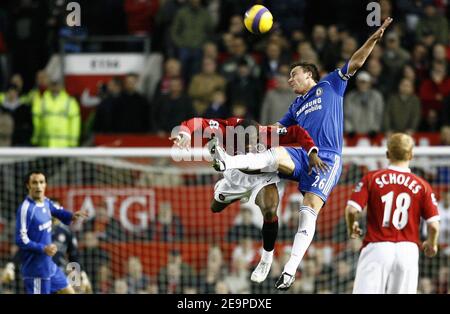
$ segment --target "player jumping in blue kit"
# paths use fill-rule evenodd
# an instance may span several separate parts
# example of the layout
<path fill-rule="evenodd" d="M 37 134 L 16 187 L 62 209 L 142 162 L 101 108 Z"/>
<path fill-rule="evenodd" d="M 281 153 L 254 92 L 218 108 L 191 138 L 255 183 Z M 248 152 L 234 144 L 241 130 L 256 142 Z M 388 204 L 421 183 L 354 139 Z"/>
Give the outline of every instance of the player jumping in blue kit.
<path fill-rule="evenodd" d="M 16 219 L 16 242 L 20 249 L 21 259 L 21 271 L 24 281 L 25 290 L 27 294 L 74 293 L 74 289 L 69 283 L 65 275 L 57 265 L 53 262 L 52 257 L 57 251 L 56 245 L 52 243 L 52 216 L 57 218 L 65 224 L 69 225 L 73 221 L 87 217 L 87 211 L 80 211 L 72 213 L 55 204 L 45 197 L 46 181 L 45 175 L 39 171 L 33 171 L 26 178 L 26 184 L 28 191 L 28 195 L 22 204 L 18 208 Z"/>
<path fill-rule="evenodd" d="M 313 152 L 328 165 L 328 169 L 321 167 L 309 169 L 307 152 L 299 148 L 287 147 L 276 147 L 262 153 L 231 156 L 226 154 L 224 150 L 217 146 L 215 150 L 214 166 L 216 170 L 235 169 L 254 171 L 258 170 L 267 172 L 278 171 L 281 177 L 291 179 L 299 182 L 299 189 L 304 195 L 304 200 L 299 212 L 299 227 L 295 236 L 290 258 L 276 284 L 276 289 L 287 290 L 294 282 L 297 269 L 314 236 L 317 216 L 340 177 L 342 166 L 341 158 L 343 141 L 343 96 L 347 85 L 347 81 L 364 63 L 392 20 L 388 17 L 379 29 L 354 53 L 349 61 L 340 69 L 335 70 L 319 80 L 319 72 L 314 64 L 304 63 L 296 63 L 291 68 L 289 83 L 295 93 L 300 94 L 289 108 L 288 112 L 276 125 L 287 127 L 298 124 L 309 132 L 320 151 Z"/>

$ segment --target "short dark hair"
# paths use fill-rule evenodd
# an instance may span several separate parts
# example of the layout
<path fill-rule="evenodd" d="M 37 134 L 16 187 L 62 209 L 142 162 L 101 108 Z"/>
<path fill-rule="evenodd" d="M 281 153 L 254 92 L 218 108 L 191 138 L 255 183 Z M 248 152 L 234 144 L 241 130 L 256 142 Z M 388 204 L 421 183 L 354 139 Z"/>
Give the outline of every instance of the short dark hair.
<path fill-rule="evenodd" d="M 296 67 L 300 67 L 302 68 L 304 72 L 311 72 L 313 80 L 317 83 L 320 79 L 320 75 L 317 67 L 315 64 L 306 62 L 296 62 L 291 65 L 290 70 L 291 71 Z"/>
<path fill-rule="evenodd" d="M 44 175 L 45 179 L 46 177 L 46 176 L 45 172 L 35 169 L 37 170 L 33 170 L 29 171 L 25 177 L 24 181 L 25 185 L 26 186 L 29 182 L 30 179 L 33 174 L 40 174 Z"/>

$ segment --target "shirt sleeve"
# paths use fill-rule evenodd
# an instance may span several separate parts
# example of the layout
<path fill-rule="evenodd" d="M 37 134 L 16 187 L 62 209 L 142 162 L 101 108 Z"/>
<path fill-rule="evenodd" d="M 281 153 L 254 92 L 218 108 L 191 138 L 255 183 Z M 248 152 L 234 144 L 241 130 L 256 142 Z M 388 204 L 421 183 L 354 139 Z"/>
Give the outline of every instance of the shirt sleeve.
<path fill-rule="evenodd" d="M 280 138 L 280 144 L 282 145 L 295 144 L 299 144 L 306 151 L 310 154 L 310 153 L 314 148 L 317 152 L 318 150 L 313 140 L 309 134 L 307 130 L 299 126 L 292 126 L 284 129 L 287 131 L 283 132 L 279 132 Z M 282 128 L 281 131 L 285 131 Z"/>
<path fill-rule="evenodd" d="M 366 206 L 368 202 L 369 192 L 368 184 L 369 180 L 367 175 L 362 178 L 362 179 L 356 186 L 347 204 L 355 208 L 359 211 L 362 211 Z"/>
<path fill-rule="evenodd" d="M 348 62 L 340 69 L 336 69 L 335 71 L 331 72 L 323 78 L 322 79 L 321 81 L 328 82 L 330 85 L 338 95 L 343 96 L 346 88 L 347 87 L 347 83 L 351 76 L 348 72 Z"/>
<path fill-rule="evenodd" d="M 295 117 L 292 111 L 295 101 L 294 103 L 290 105 L 290 106 L 287 113 L 278 121 L 282 126 L 287 127 L 298 124 L 297 123 L 297 120 L 296 122 Z"/>
<path fill-rule="evenodd" d="M 426 189 L 424 192 L 424 196 L 421 215 L 427 222 L 438 221 L 440 220 L 438 205 L 435 195 L 429 185 L 426 185 Z"/>
<path fill-rule="evenodd" d="M 73 214 L 69 211 L 66 210 L 62 207 L 58 205 L 56 205 L 51 201 L 49 199 L 49 205 L 52 216 L 57 218 L 62 222 L 67 225 L 68 225 L 71 223 L 73 216 Z"/>
<path fill-rule="evenodd" d="M 30 240 L 28 233 L 31 218 L 30 217 L 30 210 L 29 212 L 30 205 L 22 205 L 19 209 L 16 216 L 16 243 L 21 249 L 26 250 L 33 251 L 39 253 L 44 253 L 44 245 L 40 243 Z"/>

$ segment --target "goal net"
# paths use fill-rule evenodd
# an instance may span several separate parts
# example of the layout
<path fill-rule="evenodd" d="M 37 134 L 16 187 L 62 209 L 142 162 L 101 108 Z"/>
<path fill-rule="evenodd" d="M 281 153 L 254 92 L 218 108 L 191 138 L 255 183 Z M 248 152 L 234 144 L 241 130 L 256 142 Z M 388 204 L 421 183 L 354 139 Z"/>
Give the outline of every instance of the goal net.
<path fill-rule="evenodd" d="M 260 231 L 264 219 L 255 204 L 235 202 L 219 214 L 209 210 L 215 183 L 222 177 L 205 161 L 173 161 L 171 149 L 121 149 L 93 148 L 61 150 L 33 149 L 0 149 L 0 293 L 24 293 L 15 238 L 16 210 L 26 196 L 24 180 L 29 170 L 42 169 L 47 177 L 47 196 L 71 211 L 87 210 L 90 216 L 82 223 L 66 228 L 56 222 L 53 226 L 54 241 L 58 246 L 57 263 L 71 276 L 76 269 L 70 262 L 78 263 L 89 279 L 94 293 L 277 293 L 274 284 L 290 254 L 290 250 L 298 225 L 298 208 L 303 199 L 294 182 L 284 181 L 279 184 L 281 199 L 278 211 L 279 229 L 274 262 L 267 280 L 261 284 L 253 284 L 249 277 L 259 260 L 262 246 Z M 341 178 L 319 216 L 314 240 L 298 270 L 297 279 L 288 293 L 351 293 L 361 241 L 347 239 L 344 216 L 344 209 L 353 187 L 367 171 L 386 166 L 385 148 L 346 148 L 344 152 L 344 166 Z M 419 293 L 447 293 L 449 276 L 450 206 L 450 148 L 418 148 L 411 169 L 431 183 L 438 199 L 442 219 L 439 255 L 431 260 L 421 253 Z M 205 152 L 195 149 L 183 154 L 200 157 Z M 83 286 L 77 290 L 83 292 Z"/>

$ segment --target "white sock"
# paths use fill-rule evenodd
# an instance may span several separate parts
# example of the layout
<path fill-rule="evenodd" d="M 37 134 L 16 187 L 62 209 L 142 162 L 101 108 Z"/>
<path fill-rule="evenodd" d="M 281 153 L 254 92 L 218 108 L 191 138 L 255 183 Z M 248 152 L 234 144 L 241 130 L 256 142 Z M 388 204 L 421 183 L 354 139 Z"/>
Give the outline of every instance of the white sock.
<path fill-rule="evenodd" d="M 270 251 L 270 252 L 263 249 L 263 251 L 261 257 L 261 261 L 265 262 L 266 263 L 271 263 L 273 259 L 273 256 L 274 250 Z"/>
<path fill-rule="evenodd" d="M 226 169 L 256 170 L 262 170 L 262 172 L 273 172 L 277 170 L 278 166 L 274 151 L 270 149 L 266 151 L 261 153 L 249 153 L 245 155 L 227 156 L 225 161 Z"/>
<path fill-rule="evenodd" d="M 286 264 L 284 268 L 284 272 L 294 276 L 301 261 L 313 238 L 315 231 L 317 216 L 315 210 L 307 206 L 300 206 L 299 219 L 299 225 L 298 230 L 295 236 L 290 258 Z"/>

